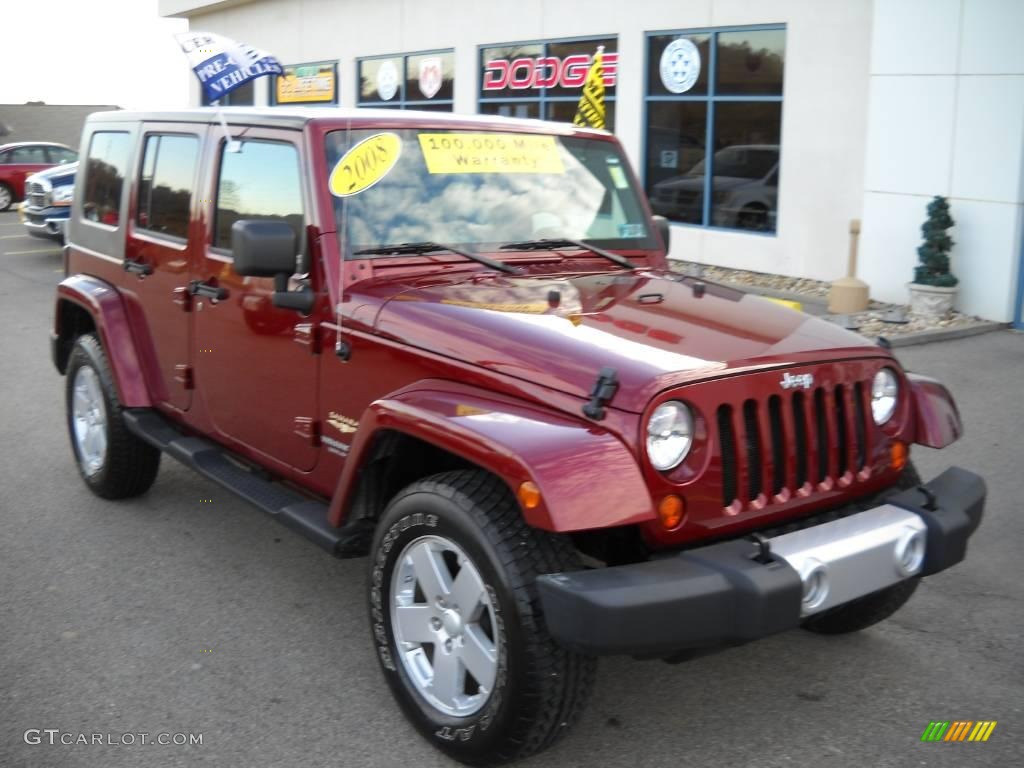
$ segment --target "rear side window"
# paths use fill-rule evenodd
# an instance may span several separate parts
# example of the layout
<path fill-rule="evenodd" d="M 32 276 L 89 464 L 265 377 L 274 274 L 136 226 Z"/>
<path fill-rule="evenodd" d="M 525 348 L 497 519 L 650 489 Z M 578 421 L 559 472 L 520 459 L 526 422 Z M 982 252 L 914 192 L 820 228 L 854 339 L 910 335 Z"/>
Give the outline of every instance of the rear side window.
<path fill-rule="evenodd" d="M 173 135 L 151 135 L 146 138 L 143 160 L 142 173 L 138 188 L 138 208 L 135 221 L 139 227 L 161 234 L 183 239 L 187 238 L 192 189 L 198 152 L 198 138 L 193 136 Z"/>
<path fill-rule="evenodd" d="M 91 139 L 86 164 L 86 170 L 83 200 L 83 217 L 87 220 L 117 227 L 119 222 L 122 191 L 126 172 L 129 149 L 129 137 L 127 132 L 96 132 Z"/>
<path fill-rule="evenodd" d="M 9 162 L 16 164 L 47 164 L 47 160 L 44 147 L 40 146 L 28 146 L 11 149 Z"/>
<path fill-rule="evenodd" d="M 241 151 L 236 153 L 222 152 L 217 194 L 216 222 L 213 246 L 225 249 L 231 248 L 231 228 L 235 221 L 246 219 L 260 219 L 283 220 L 290 224 L 296 232 L 296 243 L 302 243 L 303 211 L 298 152 L 294 145 L 284 142 L 260 141 L 254 140 L 242 142 Z"/>

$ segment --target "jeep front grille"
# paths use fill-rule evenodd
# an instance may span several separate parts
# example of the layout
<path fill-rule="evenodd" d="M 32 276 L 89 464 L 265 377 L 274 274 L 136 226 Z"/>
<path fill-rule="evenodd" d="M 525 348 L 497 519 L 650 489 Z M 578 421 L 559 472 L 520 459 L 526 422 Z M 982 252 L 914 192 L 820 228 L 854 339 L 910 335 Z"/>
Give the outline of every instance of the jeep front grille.
<path fill-rule="evenodd" d="M 835 482 L 847 482 L 866 465 L 868 458 L 865 388 L 861 381 L 851 385 L 842 384 L 769 397 L 766 403 L 755 399 L 746 399 L 739 408 L 721 404 L 716 413 L 722 472 L 722 504 L 731 507 L 736 501 L 770 503 L 787 490 L 805 495 L 816 486 L 824 491 Z"/>

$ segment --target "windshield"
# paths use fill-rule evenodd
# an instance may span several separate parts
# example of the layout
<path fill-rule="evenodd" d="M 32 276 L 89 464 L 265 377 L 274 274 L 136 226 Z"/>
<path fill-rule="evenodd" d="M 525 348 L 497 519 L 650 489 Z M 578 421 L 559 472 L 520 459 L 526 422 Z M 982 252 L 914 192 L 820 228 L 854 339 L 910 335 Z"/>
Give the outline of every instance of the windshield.
<path fill-rule="evenodd" d="M 603 248 L 637 249 L 656 248 L 618 146 L 608 141 L 545 135 L 470 131 L 399 129 L 335 131 L 326 136 L 326 152 L 338 234 L 347 259 L 356 251 L 406 243 L 434 242 L 461 246 L 475 251 L 498 250 L 502 244 L 546 238 L 583 240 Z"/>

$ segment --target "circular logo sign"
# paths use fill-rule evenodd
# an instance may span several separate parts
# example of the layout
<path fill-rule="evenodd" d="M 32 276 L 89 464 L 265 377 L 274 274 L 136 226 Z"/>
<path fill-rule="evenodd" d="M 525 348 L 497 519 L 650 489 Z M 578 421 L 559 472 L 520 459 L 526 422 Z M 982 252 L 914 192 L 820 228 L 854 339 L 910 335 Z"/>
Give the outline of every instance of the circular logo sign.
<path fill-rule="evenodd" d="M 393 62 L 389 60 L 382 63 L 379 68 L 377 74 L 377 88 L 380 98 L 385 101 L 391 100 L 397 92 L 399 84 L 399 80 L 397 68 Z"/>
<path fill-rule="evenodd" d="M 667 90 L 673 93 L 684 93 L 693 87 L 699 77 L 701 66 L 700 52 L 693 42 L 685 38 L 680 38 L 671 42 L 663 51 L 660 61 L 660 74 L 662 82 Z"/>

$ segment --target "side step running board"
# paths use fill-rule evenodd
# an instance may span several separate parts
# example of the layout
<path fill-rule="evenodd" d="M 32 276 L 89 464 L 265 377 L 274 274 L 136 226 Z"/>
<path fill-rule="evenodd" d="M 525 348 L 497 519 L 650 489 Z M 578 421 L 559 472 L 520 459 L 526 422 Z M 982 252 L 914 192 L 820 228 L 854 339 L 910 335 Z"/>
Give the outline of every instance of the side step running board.
<path fill-rule="evenodd" d="M 135 435 L 266 512 L 288 528 L 307 537 L 319 546 L 338 557 L 360 557 L 367 552 L 373 531 L 372 522 L 359 520 L 337 529 L 327 522 L 328 504 L 308 498 L 279 483 L 264 478 L 233 461 L 229 451 L 203 438 L 185 436 L 157 412 L 147 409 L 124 410 L 123 417 L 127 428 Z"/>

